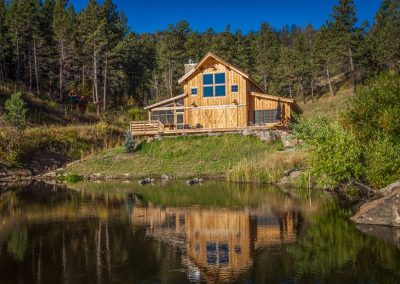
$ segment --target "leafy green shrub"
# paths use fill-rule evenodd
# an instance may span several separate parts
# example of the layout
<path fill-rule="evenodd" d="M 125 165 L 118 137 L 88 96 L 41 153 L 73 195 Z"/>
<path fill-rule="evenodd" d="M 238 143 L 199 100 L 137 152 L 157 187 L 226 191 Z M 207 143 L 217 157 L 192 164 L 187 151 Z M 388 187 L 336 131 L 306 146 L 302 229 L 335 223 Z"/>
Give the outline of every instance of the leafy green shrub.
<path fill-rule="evenodd" d="M 369 184 L 375 187 L 382 187 L 394 182 L 400 178 L 400 143 L 396 143 L 392 141 L 386 136 L 382 136 L 369 143 L 364 152 L 365 154 L 365 161 L 366 165 L 365 174 L 365 178 Z"/>
<path fill-rule="evenodd" d="M 130 153 L 134 152 L 135 150 L 136 143 L 134 138 L 129 130 L 127 130 L 125 134 L 125 138 L 124 143 L 125 152 Z"/>
<path fill-rule="evenodd" d="M 351 129 L 358 138 L 364 142 L 369 142 L 383 133 L 389 137 L 399 139 L 400 137 L 400 76 L 394 73 L 388 73 L 379 76 L 369 81 L 367 85 L 358 90 L 357 94 L 350 102 L 349 109 L 342 115 L 342 125 L 347 128 Z"/>
<path fill-rule="evenodd" d="M 309 120 L 303 121 L 295 126 L 295 136 L 304 142 L 304 145 L 309 154 L 307 158 L 310 164 L 312 174 L 323 180 L 328 185 L 334 185 L 352 178 L 359 179 L 363 177 L 362 154 L 362 149 L 360 144 L 352 133 L 346 130 L 337 122 L 331 123 L 325 118 L 321 117 L 317 117 Z"/>

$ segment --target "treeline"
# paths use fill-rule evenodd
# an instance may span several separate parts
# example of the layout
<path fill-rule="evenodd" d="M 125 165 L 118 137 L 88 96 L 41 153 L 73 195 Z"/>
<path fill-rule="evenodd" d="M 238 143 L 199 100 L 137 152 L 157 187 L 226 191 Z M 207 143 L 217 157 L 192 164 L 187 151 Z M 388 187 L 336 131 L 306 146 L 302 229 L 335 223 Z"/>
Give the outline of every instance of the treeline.
<path fill-rule="evenodd" d="M 259 30 L 243 34 L 240 30 L 232 32 L 228 25 L 224 32 L 215 32 L 211 28 L 201 33 L 193 30 L 186 21 L 181 21 L 163 31 L 149 34 L 136 34 L 128 28 L 126 18 L 111 0 L 100 2 L 90 0 L 85 9 L 78 12 L 65 0 L 0 0 L 0 82 L 12 83 L 27 88 L 38 96 L 63 101 L 70 90 L 74 89 L 92 100 L 98 111 L 117 106 L 129 99 L 132 104 L 142 105 L 149 101 L 179 94 L 181 90 L 177 81 L 184 71 L 183 64 L 190 60 L 199 61 L 207 52 L 212 51 L 251 74 L 270 94 L 299 97 L 305 100 L 312 99 L 321 93 L 329 91 L 334 95 L 337 88 L 337 82 L 345 80 L 351 83 L 352 88 L 372 75 L 387 70 L 400 71 L 400 2 L 396 0 L 383 0 L 372 24 L 358 23 L 353 0 L 340 0 L 333 10 L 330 17 L 319 30 L 310 25 L 306 27 L 289 26 L 276 30 L 266 23 L 262 24 Z"/>

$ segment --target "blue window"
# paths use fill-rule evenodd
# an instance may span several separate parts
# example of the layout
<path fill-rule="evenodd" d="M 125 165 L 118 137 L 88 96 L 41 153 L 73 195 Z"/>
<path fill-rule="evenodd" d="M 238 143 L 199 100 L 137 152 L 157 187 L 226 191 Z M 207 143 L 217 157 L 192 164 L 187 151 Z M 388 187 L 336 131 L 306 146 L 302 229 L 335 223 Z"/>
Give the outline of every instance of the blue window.
<path fill-rule="evenodd" d="M 208 74 L 203 74 L 203 97 L 219 97 L 226 96 L 225 73 L 212 73 Z"/>
<path fill-rule="evenodd" d="M 213 74 L 204 74 L 203 77 L 203 85 L 209 85 L 214 84 L 214 79 Z"/>
<path fill-rule="evenodd" d="M 225 84 L 225 73 L 216 73 L 215 76 L 215 84 Z"/>
<path fill-rule="evenodd" d="M 233 92 L 238 92 L 238 85 L 231 85 L 231 92 L 232 92 L 235 93 Z"/>
<path fill-rule="evenodd" d="M 197 95 L 198 93 L 198 89 L 196 88 L 192 88 L 191 91 L 192 96 L 193 95 Z"/>
<path fill-rule="evenodd" d="M 212 86 L 204 86 L 203 89 L 203 96 L 206 97 L 213 97 L 214 95 L 214 90 Z"/>
<path fill-rule="evenodd" d="M 216 86 L 215 87 L 215 96 L 224 96 L 226 95 L 225 90 L 225 85 L 218 85 Z"/>

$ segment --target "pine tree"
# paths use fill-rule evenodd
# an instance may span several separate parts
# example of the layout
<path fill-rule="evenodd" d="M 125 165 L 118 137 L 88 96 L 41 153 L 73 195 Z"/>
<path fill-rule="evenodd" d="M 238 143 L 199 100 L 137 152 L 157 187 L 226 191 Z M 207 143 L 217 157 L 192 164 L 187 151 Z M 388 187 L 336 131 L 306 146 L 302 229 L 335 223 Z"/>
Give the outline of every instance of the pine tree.
<path fill-rule="evenodd" d="M 331 44 L 336 48 L 332 49 L 340 64 L 339 67 L 341 72 L 349 72 L 352 84 L 353 90 L 355 89 L 355 77 L 354 56 L 353 56 L 355 48 L 355 25 L 357 21 L 355 5 L 353 0 L 340 0 L 338 5 L 334 6 L 334 10 L 331 16 L 332 20 L 328 21 L 328 28 L 330 31 L 330 38 Z"/>
<path fill-rule="evenodd" d="M 125 134 L 124 147 L 126 153 L 131 153 L 135 151 L 136 143 L 134 138 L 129 130 L 127 130 Z"/>
<path fill-rule="evenodd" d="M 26 105 L 22 98 L 21 97 L 21 93 L 14 93 L 5 103 L 5 120 L 12 125 L 18 128 L 21 132 L 25 129 L 26 125 L 26 116 L 27 110 Z"/>
<path fill-rule="evenodd" d="M 374 62 L 378 69 L 382 69 L 386 68 L 399 71 L 400 69 L 400 28 L 399 30 L 400 22 L 400 2 L 391 0 L 383 0 L 379 9 L 375 17 L 375 21 L 368 35 L 367 39 L 372 51 L 372 61 Z"/>
<path fill-rule="evenodd" d="M 260 30 L 257 40 L 257 47 L 256 60 L 257 72 L 263 84 L 264 89 L 268 92 L 270 88 L 269 87 L 275 69 L 276 69 L 279 58 L 279 45 L 277 35 L 267 23 L 262 23 Z"/>

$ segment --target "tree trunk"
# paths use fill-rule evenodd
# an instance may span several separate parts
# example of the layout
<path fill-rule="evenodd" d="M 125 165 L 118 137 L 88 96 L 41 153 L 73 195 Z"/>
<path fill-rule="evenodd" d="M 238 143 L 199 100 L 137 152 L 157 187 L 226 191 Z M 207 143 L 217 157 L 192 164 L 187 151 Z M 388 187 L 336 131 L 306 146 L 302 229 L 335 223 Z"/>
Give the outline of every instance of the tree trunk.
<path fill-rule="evenodd" d="M 306 104 L 306 101 L 304 91 L 303 81 L 303 77 L 301 77 L 300 82 L 300 90 L 302 99 L 304 104 Z"/>
<path fill-rule="evenodd" d="M 59 73 L 59 96 L 61 102 L 63 99 L 63 95 L 62 91 L 63 87 L 63 73 L 64 55 L 64 42 L 61 42 L 61 49 L 59 63 L 60 66 L 58 67 L 60 68 Z"/>
<path fill-rule="evenodd" d="M 94 95 L 93 93 L 94 99 L 94 101 L 96 105 L 97 115 L 99 116 L 100 113 L 98 95 L 98 90 L 97 71 L 97 52 L 98 51 L 94 50 L 93 57 L 93 89 Z"/>
<path fill-rule="evenodd" d="M 35 70 L 36 84 L 37 94 L 40 95 L 39 79 L 38 72 L 38 65 L 37 56 L 36 47 L 36 43 L 35 41 L 33 46 L 34 56 L 34 66 Z"/>
<path fill-rule="evenodd" d="M 311 92 L 312 102 L 315 102 L 314 93 L 314 79 L 311 79 Z"/>
<path fill-rule="evenodd" d="M 333 92 L 332 83 L 331 85 L 331 80 L 330 75 L 328 67 L 326 70 L 328 82 L 330 90 L 331 95 L 334 96 L 335 96 L 335 93 Z"/>
<path fill-rule="evenodd" d="M 16 28 L 15 32 L 16 38 L 16 57 L 17 61 L 16 76 L 16 81 L 20 80 L 20 59 L 19 44 L 18 35 L 18 31 Z M 16 25 L 16 21 L 14 24 Z"/>
<path fill-rule="evenodd" d="M 106 109 L 106 104 L 107 88 L 107 73 L 108 65 L 108 61 L 107 54 L 105 58 L 105 63 L 104 78 L 103 95 L 103 110 L 105 113 Z"/>
<path fill-rule="evenodd" d="M 29 55 L 28 61 L 29 71 L 29 91 L 32 92 L 32 77 L 33 79 L 32 72 L 32 53 L 30 45 L 28 49 Z"/>
<path fill-rule="evenodd" d="M 293 99 L 292 90 L 292 86 L 290 82 L 289 86 L 289 90 L 290 98 Z"/>
<path fill-rule="evenodd" d="M 352 52 L 351 48 L 349 48 L 349 52 L 350 68 L 351 77 L 352 89 L 353 93 L 354 93 L 356 89 L 355 76 L 355 70 L 353 60 Z"/>

